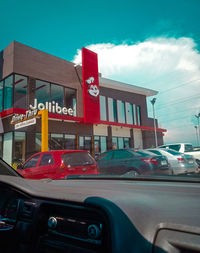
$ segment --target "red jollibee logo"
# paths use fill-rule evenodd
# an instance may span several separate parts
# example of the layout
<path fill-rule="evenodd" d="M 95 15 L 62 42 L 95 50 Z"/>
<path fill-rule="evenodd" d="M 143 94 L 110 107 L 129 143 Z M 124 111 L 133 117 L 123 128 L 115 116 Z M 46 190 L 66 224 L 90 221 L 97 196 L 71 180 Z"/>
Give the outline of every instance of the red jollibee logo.
<path fill-rule="evenodd" d="M 86 81 L 88 88 L 88 92 L 91 96 L 96 97 L 99 95 L 99 90 L 96 84 L 94 84 L 94 77 L 90 77 L 90 78 L 86 80 Z"/>

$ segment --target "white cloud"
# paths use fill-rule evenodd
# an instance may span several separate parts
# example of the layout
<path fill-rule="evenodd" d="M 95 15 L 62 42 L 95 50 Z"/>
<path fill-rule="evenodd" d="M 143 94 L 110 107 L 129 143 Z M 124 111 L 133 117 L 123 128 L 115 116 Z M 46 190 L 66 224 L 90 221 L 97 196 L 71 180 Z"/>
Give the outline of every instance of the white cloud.
<path fill-rule="evenodd" d="M 192 116 L 200 111 L 200 53 L 196 50 L 194 41 L 190 38 L 183 37 L 181 38 L 151 38 L 145 41 L 130 45 L 125 44 L 115 45 L 110 43 L 104 44 L 98 44 L 88 45 L 87 48 L 98 53 L 99 69 L 103 76 L 109 78 L 152 89 L 159 90 L 156 105 L 156 114 L 162 127 L 168 129 L 168 133 L 164 141 L 181 141 L 182 136 L 187 136 L 187 140 L 195 143 L 196 139 L 195 135 L 194 126 L 195 122 Z M 74 58 L 74 63 L 81 63 L 81 51 L 78 49 L 77 54 Z M 151 107 L 148 101 L 149 111 L 151 117 Z"/>

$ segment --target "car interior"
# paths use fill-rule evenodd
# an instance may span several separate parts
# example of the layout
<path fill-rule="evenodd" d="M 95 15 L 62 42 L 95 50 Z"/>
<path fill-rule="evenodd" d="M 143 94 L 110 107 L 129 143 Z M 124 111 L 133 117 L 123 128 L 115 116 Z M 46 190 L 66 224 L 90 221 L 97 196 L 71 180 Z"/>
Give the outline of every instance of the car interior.
<path fill-rule="evenodd" d="M 37 252 L 41 253 L 78 252 L 92 253 L 101 252 L 200 252 L 200 206 L 199 202 L 200 190 L 198 179 L 190 181 L 183 178 L 151 177 L 138 177 L 132 178 L 108 177 L 94 178 L 96 177 L 77 178 L 66 180 L 30 180 L 15 176 L 1 175 L 0 180 L 0 242 L 1 252 L 7 253 L 16 252 Z"/>

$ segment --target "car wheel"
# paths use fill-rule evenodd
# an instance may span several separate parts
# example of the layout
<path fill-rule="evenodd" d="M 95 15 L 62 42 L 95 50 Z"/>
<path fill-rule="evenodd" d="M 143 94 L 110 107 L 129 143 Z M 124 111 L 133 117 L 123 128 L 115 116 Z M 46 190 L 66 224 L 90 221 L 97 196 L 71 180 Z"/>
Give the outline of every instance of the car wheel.
<path fill-rule="evenodd" d="M 137 173 L 139 172 L 135 170 L 131 170 L 124 174 L 124 175 L 131 176 L 137 176 L 141 174 Z"/>

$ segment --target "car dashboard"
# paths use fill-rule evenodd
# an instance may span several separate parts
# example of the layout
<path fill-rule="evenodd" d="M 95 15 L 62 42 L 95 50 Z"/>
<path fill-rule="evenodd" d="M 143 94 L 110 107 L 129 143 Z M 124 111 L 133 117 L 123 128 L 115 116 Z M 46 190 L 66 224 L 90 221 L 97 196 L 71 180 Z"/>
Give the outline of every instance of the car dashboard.
<path fill-rule="evenodd" d="M 198 183 L 142 180 L 124 179 L 79 179 L 50 181 L 52 180 L 30 180 L 9 176 L 1 176 L 0 181 L 0 251 L 5 253 L 16 252 L 22 253 L 27 252 L 51 253 L 68 252 L 92 253 L 103 252 L 200 252 L 200 187 Z"/>

